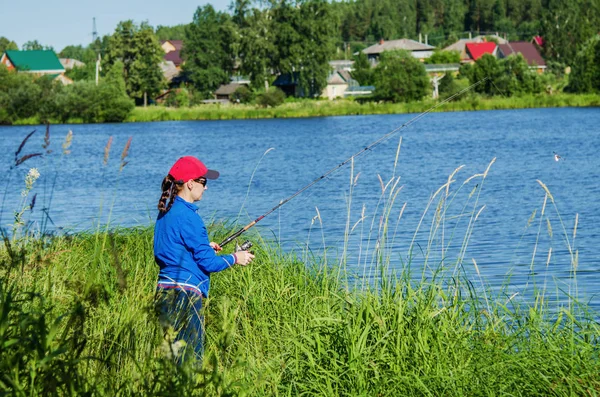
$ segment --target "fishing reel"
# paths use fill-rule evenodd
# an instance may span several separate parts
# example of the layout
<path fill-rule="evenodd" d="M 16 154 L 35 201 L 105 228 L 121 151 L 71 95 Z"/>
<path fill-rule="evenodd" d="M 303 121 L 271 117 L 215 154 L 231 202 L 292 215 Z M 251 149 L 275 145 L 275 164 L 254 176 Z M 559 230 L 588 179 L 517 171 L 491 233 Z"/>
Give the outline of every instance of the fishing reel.
<path fill-rule="evenodd" d="M 253 243 L 251 241 L 247 240 L 241 245 L 239 245 L 236 240 L 235 252 L 242 251 L 248 251 L 253 245 Z"/>

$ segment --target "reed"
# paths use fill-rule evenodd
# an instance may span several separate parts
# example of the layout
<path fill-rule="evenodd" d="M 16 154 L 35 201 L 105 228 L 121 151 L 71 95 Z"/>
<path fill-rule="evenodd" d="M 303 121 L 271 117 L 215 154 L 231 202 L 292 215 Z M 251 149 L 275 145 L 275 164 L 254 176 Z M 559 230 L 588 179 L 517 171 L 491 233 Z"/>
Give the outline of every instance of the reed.
<path fill-rule="evenodd" d="M 399 252 L 394 240 L 406 205 L 401 202 L 402 188 L 394 171 L 389 179 L 380 178 L 380 200 L 372 214 L 363 210 L 356 222 L 351 221 L 352 188 L 361 178 L 350 171 L 348 194 L 348 220 L 344 236 L 345 248 L 338 258 L 327 252 L 326 236 L 322 233 L 322 252 L 306 250 L 302 258 L 261 237 L 257 232 L 248 236 L 255 243 L 256 259 L 249 267 L 238 267 L 213 275 L 211 296 L 205 300 L 206 348 L 202 362 L 188 362 L 178 367 L 171 358 L 173 351 L 161 329 L 154 305 L 154 292 L 158 269 L 152 254 L 152 227 L 121 229 L 98 228 L 89 232 L 53 237 L 32 233 L 4 237 L 0 253 L 0 393 L 18 395 L 308 395 L 345 396 L 366 395 L 595 395 L 600 394 L 599 315 L 577 300 L 576 291 L 549 290 L 545 278 L 543 289 L 535 289 L 531 301 L 489 288 L 474 258 L 466 258 L 468 244 L 480 213 L 485 209 L 478 201 L 493 160 L 486 169 L 473 176 L 462 176 L 459 166 L 430 198 L 412 242 L 423 227 L 428 243 L 417 253 L 412 243 L 407 252 Z M 556 213 L 560 227 L 548 227 L 548 234 L 560 229 L 571 255 L 566 265 L 576 279 L 577 253 L 575 247 L 576 227 L 569 233 L 547 186 L 540 181 L 541 211 L 535 212 L 529 223 L 537 222 L 539 235 L 549 210 Z M 208 227 L 213 241 L 222 241 L 237 225 L 217 223 Z M 359 244 L 359 275 L 348 269 L 348 245 Z M 119 160 L 121 168 L 128 155 L 128 142 Z M 555 294 L 562 299 L 557 305 L 546 294 Z M 534 270 L 538 243 L 534 243 L 532 266 Z M 452 241 L 460 241 L 458 252 L 451 251 Z M 400 139 L 393 164 L 397 164 L 401 146 Z M 472 279 L 466 265 L 475 269 L 476 279 Z M 323 222 L 317 209 L 314 221 Z M 542 265 L 547 267 L 552 251 Z M 464 191 L 470 192 L 463 203 Z"/>

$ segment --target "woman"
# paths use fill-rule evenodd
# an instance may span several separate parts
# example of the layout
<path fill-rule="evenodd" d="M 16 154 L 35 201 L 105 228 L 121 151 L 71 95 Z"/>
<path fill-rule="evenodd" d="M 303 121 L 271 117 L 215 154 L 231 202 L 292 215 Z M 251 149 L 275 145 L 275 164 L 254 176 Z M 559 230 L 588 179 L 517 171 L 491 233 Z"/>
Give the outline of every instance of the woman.
<path fill-rule="evenodd" d="M 162 183 L 162 194 L 158 204 L 159 212 L 154 231 L 154 253 L 156 262 L 160 268 L 158 279 L 159 308 L 164 321 L 177 332 L 176 340 L 183 340 L 189 351 L 193 351 L 198 359 L 202 353 L 202 318 L 200 314 L 202 299 L 208 297 L 211 273 L 222 271 L 236 264 L 247 265 L 254 257 L 249 251 L 239 251 L 233 254 L 219 256 L 214 252 L 222 250 L 219 245 L 209 240 L 206 228 L 193 203 L 200 200 L 205 192 L 208 179 L 217 179 L 219 175 L 218 171 L 210 170 L 199 160 L 192 156 L 185 156 L 176 161 Z M 179 359 L 183 361 L 184 355 L 180 355 Z"/>

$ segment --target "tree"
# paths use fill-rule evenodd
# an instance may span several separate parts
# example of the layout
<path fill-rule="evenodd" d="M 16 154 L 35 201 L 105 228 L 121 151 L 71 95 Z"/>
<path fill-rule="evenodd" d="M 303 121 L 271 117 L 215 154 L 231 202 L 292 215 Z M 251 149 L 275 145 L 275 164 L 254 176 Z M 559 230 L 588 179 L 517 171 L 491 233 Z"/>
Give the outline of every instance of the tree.
<path fill-rule="evenodd" d="M 128 95 L 141 102 L 143 97 L 145 105 L 147 95 L 156 96 L 166 85 L 162 72 L 159 66 L 163 59 L 164 53 L 151 27 L 143 22 L 139 27 L 130 20 L 119 23 L 114 33 L 109 40 L 103 67 L 109 69 L 118 61 L 123 62 L 123 72 Z"/>
<path fill-rule="evenodd" d="M 373 70 L 366 54 L 360 51 L 354 58 L 353 70 L 351 73 L 352 77 L 361 85 L 365 86 L 373 84 Z"/>
<path fill-rule="evenodd" d="M 430 92 L 430 83 L 429 78 L 422 63 L 417 60 L 408 51 L 389 51 L 381 54 L 379 63 L 375 69 L 374 74 L 374 80 L 376 89 L 374 94 L 376 98 L 394 102 L 406 102 L 420 100 Z"/>
<path fill-rule="evenodd" d="M 0 54 L 1 54 L 8 50 L 18 50 L 18 48 L 17 44 L 13 41 L 11 41 L 7 38 L 2 36 L 1 38 L 0 36 Z"/>
<path fill-rule="evenodd" d="M 467 78 L 472 85 L 486 79 L 482 84 L 477 85 L 474 89 L 475 92 L 483 93 L 490 95 L 499 94 L 498 90 L 494 85 L 497 80 L 501 77 L 502 71 L 497 59 L 493 55 L 485 54 L 476 61 L 474 65 L 466 64 L 461 66 L 459 73 L 461 76 Z"/>
<path fill-rule="evenodd" d="M 273 55 L 277 49 L 273 41 L 274 33 L 268 11 L 262 11 L 257 9 L 253 9 L 242 22 L 238 16 L 239 23 L 243 26 L 240 30 L 239 57 L 241 64 L 241 72 L 250 78 L 253 87 L 258 89 L 264 86 L 269 74 L 269 70 L 273 64 Z"/>
<path fill-rule="evenodd" d="M 600 92 L 600 35 L 587 42 L 580 52 L 577 55 L 573 63 L 572 71 L 569 77 L 569 83 L 565 90 L 569 92 L 581 93 Z"/>
<path fill-rule="evenodd" d="M 159 25 L 156 29 L 155 33 L 158 40 L 184 40 L 185 36 L 186 24 L 179 24 L 181 25 L 170 26 L 172 27 Z"/>
<path fill-rule="evenodd" d="M 460 58 L 460 52 L 456 51 L 444 51 L 435 49 L 432 56 L 425 60 L 425 63 L 430 64 L 441 64 L 460 63 L 461 59 Z"/>
<path fill-rule="evenodd" d="M 328 62 L 335 49 L 332 39 L 335 27 L 331 22 L 331 6 L 326 0 L 310 0 L 300 1 L 296 4 L 288 0 L 284 0 L 273 5 L 271 12 L 275 35 L 274 39 L 277 44 L 277 50 L 272 59 L 272 69 L 280 73 L 290 73 L 297 72 L 300 91 L 309 96 L 319 96 L 327 83 L 327 78 L 331 70 Z"/>
<path fill-rule="evenodd" d="M 22 46 L 22 50 L 26 51 L 37 50 L 52 50 L 54 49 L 50 46 L 45 46 L 41 44 L 36 40 L 32 41 L 28 41 Z"/>
<path fill-rule="evenodd" d="M 233 69 L 235 57 L 232 50 L 236 35 L 234 26 L 228 14 L 215 11 L 211 4 L 197 9 L 192 23 L 187 26 L 182 52 L 182 56 L 185 60 L 184 71 L 195 87 L 204 97 L 208 97 L 222 84 L 227 82 Z"/>
<path fill-rule="evenodd" d="M 598 26 L 600 26 L 600 3 L 596 0 L 583 0 L 579 1 L 565 0 L 547 0 L 547 5 L 545 5 L 541 20 L 541 33 L 544 38 L 545 43 L 543 47 L 544 55 L 548 58 L 564 63 L 569 64 L 574 60 L 580 48 L 592 37 L 598 33 Z"/>

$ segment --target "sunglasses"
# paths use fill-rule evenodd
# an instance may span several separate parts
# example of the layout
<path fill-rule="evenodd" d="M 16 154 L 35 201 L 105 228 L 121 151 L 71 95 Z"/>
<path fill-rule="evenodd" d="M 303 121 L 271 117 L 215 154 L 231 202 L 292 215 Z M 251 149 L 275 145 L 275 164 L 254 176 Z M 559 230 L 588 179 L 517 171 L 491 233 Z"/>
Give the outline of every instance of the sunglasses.
<path fill-rule="evenodd" d="M 205 187 L 206 187 L 207 183 L 207 179 L 203 177 L 201 177 L 193 180 L 198 183 L 199 183 Z"/>

